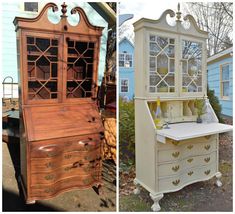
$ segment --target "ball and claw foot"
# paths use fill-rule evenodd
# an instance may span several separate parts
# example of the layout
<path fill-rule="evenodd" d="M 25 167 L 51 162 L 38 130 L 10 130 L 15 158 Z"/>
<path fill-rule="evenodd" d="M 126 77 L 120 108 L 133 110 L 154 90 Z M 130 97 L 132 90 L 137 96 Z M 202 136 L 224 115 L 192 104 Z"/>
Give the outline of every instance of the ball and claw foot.
<path fill-rule="evenodd" d="M 136 195 L 140 194 L 140 190 L 139 187 L 136 187 L 133 192 L 135 195 Z"/>
<path fill-rule="evenodd" d="M 221 187 L 222 185 L 222 183 L 220 179 L 221 179 L 222 175 L 220 172 L 218 174 L 217 172 L 216 179 L 217 177 L 216 183 L 217 187 Z"/>
<path fill-rule="evenodd" d="M 162 210 L 161 209 L 160 204 L 159 206 L 159 202 L 163 197 L 165 195 L 161 194 L 157 195 L 152 195 L 150 192 L 150 196 L 153 201 L 154 201 L 154 203 L 151 207 L 151 209 L 155 212 Z"/>
<path fill-rule="evenodd" d="M 135 195 L 141 194 L 140 193 L 140 186 L 136 179 L 134 179 L 134 183 L 136 186 L 136 187 L 133 192 Z"/>

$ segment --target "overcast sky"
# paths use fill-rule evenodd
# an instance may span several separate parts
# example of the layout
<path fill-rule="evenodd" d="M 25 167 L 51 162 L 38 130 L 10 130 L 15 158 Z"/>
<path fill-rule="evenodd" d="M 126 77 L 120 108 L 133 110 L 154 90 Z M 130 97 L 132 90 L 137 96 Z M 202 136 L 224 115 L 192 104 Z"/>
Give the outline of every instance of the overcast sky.
<path fill-rule="evenodd" d="M 125 31 L 125 35 L 121 35 L 121 37 L 125 36 L 129 38 L 130 38 L 131 34 L 133 37 L 133 28 L 132 24 L 141 18 L 143 18 L 158 19 L 165 10 L 170 9 L 174 10 L 175 12 L 177 9 L 177 5 L 179 1 L 173 0 L 158 0 L 154 1 L 148 0 L 124 0 L 120 2 L 119 6 L 119 10 L 120 14 L 133 14 L 134 18 L 126 22 L 130 27 L 129 31 Z M 182 7 L 182 2 L 181 4 L 181 9 Z"/>

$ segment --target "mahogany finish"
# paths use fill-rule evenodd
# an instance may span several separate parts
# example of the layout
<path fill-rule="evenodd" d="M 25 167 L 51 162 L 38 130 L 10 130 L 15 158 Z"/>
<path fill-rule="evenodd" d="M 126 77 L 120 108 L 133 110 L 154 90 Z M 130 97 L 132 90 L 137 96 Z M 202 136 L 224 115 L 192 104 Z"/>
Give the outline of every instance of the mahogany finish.
<path fill-rule="evenodd" d="M 49 21 L 47 15 L 49 9 L 57 11 L 57 6 L 53 3 L 48 3 L 36 18 L 24 18 L 16 17 L 14 21 L 17 35 L 18 69 L 20 82 L 19 84 L 20 106 L 21 162 L 21 175 L 19 179 L 23 189 L 27 203 L 33 203 L 37 200 L 47 199 L 55 196 L 62 192 L 76 188 L 80 189 L 89 188 L 94 185 L 98 187 L 102 184 L 101 173 L 102 164 L 101 159 L 102 141 L 104 137 L 104 130 L 98 109 L 95 100 L 97 91 L 100 39 L 103 28 L 91 25 L 82 9 L 77 7 L 72 10 L 71 14 L 78 13 L 80 17 L 78 25 L 72 26 L 67 21 L 67 4 L 61 5 L 61 19 L 58 24 L 54 24 Z"/>

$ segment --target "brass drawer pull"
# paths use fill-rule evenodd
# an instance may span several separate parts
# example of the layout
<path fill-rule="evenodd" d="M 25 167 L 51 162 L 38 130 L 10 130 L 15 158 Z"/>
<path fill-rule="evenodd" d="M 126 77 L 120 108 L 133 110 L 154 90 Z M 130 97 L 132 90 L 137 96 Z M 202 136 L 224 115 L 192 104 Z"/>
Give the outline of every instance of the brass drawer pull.
<path fill-rule="evenodd" d="M 178 165 L 173 167 L 172 166 L 172 170 L 176 172 L 179 170 L 180 166 Z"/>
<path fill-rule="evenodd" d="M 69 159 L 73 156 L 69 154 L 68 154 L 64 156 L 65 159 Z"/>
<path fill-rule="evenodd" d="M 210 145 L 208 145 L 204 146 L 205 149 L 208 150 L 210 149 Z"/>
<path fill-rule="evenodd" d="M 176 186 L 180 183 L 180 179 L 178 179 L 174 181 L 171 183 Z"/>
<path fill-rule="evenodd" d="M 48 152 L 47 155 L 49 157 L 53 157 L 59 155 L 55 152 Z"/>
<path fill-rule="evenodd" d="M 210 160 L 210 157 L 206 158 L 204 160 L 207 164 Z"/>
<path fill-rule="evenodd" d="M 208 170 L 204 172 L 207 176 L 208 175 L 210 174 L 210 170 Z"/>
<path fill-rule="evenodd" d="M 72 166 L 72 168 L 75 168 L 83 166 L 84 164 L 81 159 L 80 161 L 74 162 Z"/>
<path fill-rule="evenodd" d="M 72 169 L 72 167 L 66 167 L 65 166 L 64 171 L 66 171 L 66 172 Z"/>
<path fill-rule="evenodd" d="M 47 180 L 53 180 L 55 176 L 52 174 L 50 175 L 46 175 L 45 178 Z"/>
<path fill-rule="evenodd" d="M 189 174 L 187 175 L 191 176 L 193 173 L 193 171 L 191 171 L 187 173 Z"/>
<path fill-rule="evenodd" d="M 191 158 L 187 160 L 190 164 L 193 160 L 193 158 Z"/>
<path fill-rule="evenodd" d="M 172 144 L 176 146 L 179 144 L 179 141 L 172 141 Z"/>
<path fill-rule="evenodd" d="M 180 152 L 175 152 L 171 154 L 173 155 L 172 156 L 175 158 L 177 158 L 179 156 Z"/>
<path fill-rule="evenodd" d="M 49 163 L 45 163 L 45 166 L 48 168 L 54 168 L 55 166 L 55 164 L 51 162 L 47 162 Z"/>
<path fill-rule="evenodd" d="M 186 147 L 189 149 L 190 151 L 193 147 L 193 145 L 190 145 Z"/>
<path fill-rule="evenodd" d="M 53 188 L 48 188 L 43 191 L 46 193 L 52 193 L 56 190 Z"/>

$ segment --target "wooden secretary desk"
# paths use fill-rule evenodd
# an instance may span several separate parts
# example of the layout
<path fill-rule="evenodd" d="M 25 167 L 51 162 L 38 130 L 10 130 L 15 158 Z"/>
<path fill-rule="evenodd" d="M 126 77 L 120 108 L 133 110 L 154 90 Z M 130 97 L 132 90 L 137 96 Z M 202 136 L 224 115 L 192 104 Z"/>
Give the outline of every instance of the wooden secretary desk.
<path fill-rule="evenodd" d="M 17 35 L 17 44 L 20 101 L 21 165 L 21 171 L 20 180 L 27 203 L 33 203 L 38 200 L 51 198 L 62 192 L 77 188 L 88 188 L 94 185 L 101 187 L 101 144 L 104 137 L 103 126 L 95 100 L 97 91 L 97 84 L 100 41 L 103 28 L 91 25 L 82 9 L 77 7 L 72 10 L 72 14 L 79 14 L 79 23 L 75 26 L 70 25 L 67 20 L 67 4 L 62 4 L 61 14 L 59 23 L 54 24 L 49 21 L 47 15 L 49 10 L 58 11 L 57 5 L 49 2 L 35 19 L 16 17 L 14 21 Z"/>
<path fill-rule="evenodd" d="M 184 16 L 185 23 L 181 18 L 181 13 L 178 6 L 178 11 L 166 10 L 158 20 L 152 20 L 143 18 L 134 23 L 135 37 L 135 143 L 136 165 L 136 177 L 134 181 L 137 186 L 135 193 L 139 193 L 138 185 L 143 186 L 150 194 L 150 196 L 154 202 L 151 208 L 154 211 L 160 211 L 159 201 L 165 193 L 177 191 L 190 184 L 200 181 L 208 180 L 215 176 L 217 178 L 216 183 L 219 186 L 223 185 L 220 180 L 222 175 L 219 171 L 219 133 L 231 131 L 233 126 L 218 123 L 218 120 L 209 102 L 206 98 L 207 89 L 206 66 L 206 45 L 207 33 L 199 29 L 194 18 L 190 15 Z M 207 107 L 202 119 L 203 123 L 196 123 L 197 116 L 196 101 L 205 99 Z M 174 25 L 169 25 L 166 19 L 167 15 L 176 18 Z M 155 124 L 156 119 L 155 114 L 157 106 L 160 106 L 161 112 L 158 117 L 157 121 L 159 124 Z M 157 99 L 160 99 L 160 105 L 156 105 Z M 160 130 L 158 125 L 162 124 Z"/>

